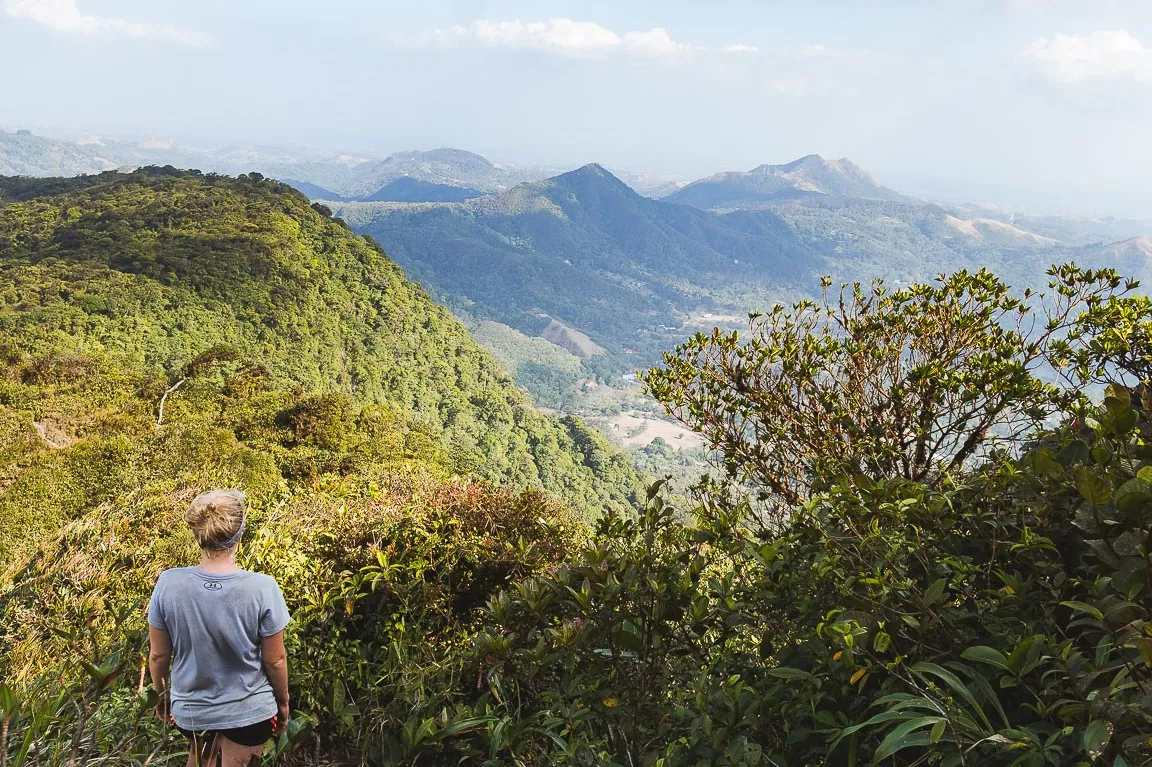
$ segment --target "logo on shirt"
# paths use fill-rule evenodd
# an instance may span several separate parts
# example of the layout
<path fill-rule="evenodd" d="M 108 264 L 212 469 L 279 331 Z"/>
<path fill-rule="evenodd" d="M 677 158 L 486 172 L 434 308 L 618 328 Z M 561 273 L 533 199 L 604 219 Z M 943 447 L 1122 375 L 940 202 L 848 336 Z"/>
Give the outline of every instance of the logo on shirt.
<path fill-rule="evenodd" d="M 212 590 L 219 590 L 223 588 L 221 582 L 215 581 L 206 581 L 203 585 L 205 589 Z"/>

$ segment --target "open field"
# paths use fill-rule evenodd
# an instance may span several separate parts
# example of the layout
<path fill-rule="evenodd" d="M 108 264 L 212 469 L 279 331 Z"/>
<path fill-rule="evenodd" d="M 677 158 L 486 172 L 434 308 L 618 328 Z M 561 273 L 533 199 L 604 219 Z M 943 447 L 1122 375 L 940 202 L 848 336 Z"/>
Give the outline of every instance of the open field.
<path fill-rule="evenodd" d="M 627 447 L 637 447 L 647 445 L 657 437 L 661 437 L 673 447 L 679 450 L 694 450 L 704 447 L 703 438 L 679 424 L 634 412 L 627 412 L 607 419 L 607 432 L 613 440 Z"/>

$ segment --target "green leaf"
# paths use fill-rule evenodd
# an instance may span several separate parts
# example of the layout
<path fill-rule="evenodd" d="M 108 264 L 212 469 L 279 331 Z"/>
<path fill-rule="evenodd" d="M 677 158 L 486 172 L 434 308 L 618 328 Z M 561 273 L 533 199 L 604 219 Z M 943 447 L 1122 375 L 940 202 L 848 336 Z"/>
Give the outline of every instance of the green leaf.
<path fill-rule="evenodd" d="M 1137 638 L 1137 646 L 1141 656 L 1147 666 L 1152 668 L 1152 638 L 1145 636 Z"/>
<path fill-rule="evenodd" d="M 631 620 L 624 620 L 620 629 L 613 633 L 613 640 L 622 648 L 635 652 L 643 651 L 644 645 L 644 638 L 640 629 Z"/>
<path fill-rule="evenodd" d="M 982 700 L 993 707 L 1006 727 L 1011 726 L 1008 717 L 995 691 L 984 676 L 973 668 L 958 663 L 948 664 L 968 675 L 973 690 L 983 696 Z M 1005 675 L 1000 679 L 1015 683 L 1013 676 Z M 1001 685 L 1002 690 L 1005 685 Z"/>
<path fill-rule="evenodd" d="M 971 706 L 972 710 L 981 720 L 988 730 L 993 729 L 989 720 L 973 694 L 954 673 L 934 663 L 922 662 L 909 667 L 911 671 L 921 676 L 929 675 L 934 676 L 941 680 Z"/>
<path fill-rule="evenodd" d="M 1093 469 L 1087 466 L 1081 466 L 1075 471 L 1076 483 L 1077 488 L 1086 501 L 1095 506 L 1103 505 L 1111 499 L 1111 489 L 1109 483 L 1104 479 L 1097 475 Z"/>
<path fill-rule="evenodd" d="M 1049 448 L 1041 447 L 1025 455 L 1021 460 L 1021 465 L 1036 475 L 1042 477 L 1052 477 L 1059 476 L 1062 471 L 1059 453 L 1055 458 Z"/>
<path fill-rule="evenodd" d="M 924 603 L 930 606 L 936 603 L 942 599 L 947 582 L 947 578 L 940 578 L 929 586 L 924 593 Z"/>
<path fill-rule="evenodd" d="M 865 728 L 891 721 L 905 721 L 922 716 L 910 711 L 898 710 L 889 710 L 875 715 L 863 722 L 842 729 L 836 738 L 829 746 L 830 752 L 844 738 L 852 735 Z"/>
<path fill-rule="evenodd" d="M 1100 610 L 1088 604 L 1077 601 L 1062 601 L 1060 604 L 1073 610 L 1087 614 L 1098 620 L 1103 620 L 1103 615 Z"/>
<path fill-rule="evenodd" d="M 1118 510 L 1124 513 L 1131 513 L 1137 511 L 1144 505 L 1152 500 L 1152 483 L 1138 477 L 1126 482 L 1117 489 L 1114 495 L 1114 502 Z"/>
<path fill-rule="evenodd" d="M 149 686 L 142 689 L 139 693 L 137 697 L 140 710 L 146 710 L 154 708 L 160 697 L 158 693 L 153 687 Z M 0 703 L 0 710 L 4 709 L 2 703 Z"/>
<path fill-rule="evenodd" d="M 765 674 L 775 678 L 789 680 L 803 680 L 808 681 L 814 679 L 813 675 L 803 670 L 786 667 L 777 667 L 765 670 Z"/>
<path fill-rule="evenodd" d="M 1090 756 L 1095 757 L 1099 755 L 1103 747 L 1111 739 L 1112 733 L 1112 724 L 1100 720 L 1093 719 L 1083 733 L 1082 740 L 1082 747 Z"/>
<path fill-rule="evenodd" d="M 1111 434 L 1121 436 L 1128 434 L 1136 424 L 1139 417 L 1128 401 L 1115 397 L 1106 397 L 1104 404 L 1104 408 L 1098 419 L 1102 427 Z"/>
<path fill-rule="evenodd" d="M 1068 467 L 1074 464 L 1083 463 L 1088 460 L 1090 454 L 1089 447 L 1083 440 L 1078 439 L 1069 443 L 1056 453 L 1055 460 L 1064 467 Z"/>
<path fill-rule="evenodd" d="M 929 727 L 933 727 L 938 723 L 947 721 L 942 717 L 924 716 L 909 720 L 892 729 L 878 747 L 873 757 L 873 764 L 877 764 L 901 750 L 905 748 L 928 745 L 931 741 L 931 735 L 927 733 L 920 733 L 916 736 L 910 736 L 914 731 Z"/>
<path fill-rule="evenodd" d="M 651 483 L 647 489 L 647 500 L 652 501 L 660 492 L 667 483 L 667 479 L 661 479 Z"/>
<path fill-rule="evenodd" d="M 497 720 L 493 717 L 474 717 L 455 721 L 447 725 L 436 734 L 437 740 L 443 740 L 463 733 L 470 732 L 486 728 Z"/>
<path fill-rule="evenodd" d="M 935 744 L 939 743 L 947 727 L 947 722 L 943 720 L 934 725 L 930 733 L 930 740 L 931 744 Z"/>
<path fill-rule="evenodd" d="M 966 649 L 961 653 L 961 657 L 967 660 L 983 663 L 989 665 L 1005 670 L 1010 670 L 1007 657 L 1001 652 L 993 648 L 985 646 L 976 646 Z"/>
<path fill-rule="evenodd" d="M 101 667 L 89 661 L 81 659 L 79 662 L 84 671 L 88 674 L 92 681 L 98 684 L 104 680 L 106 674 Z"/>

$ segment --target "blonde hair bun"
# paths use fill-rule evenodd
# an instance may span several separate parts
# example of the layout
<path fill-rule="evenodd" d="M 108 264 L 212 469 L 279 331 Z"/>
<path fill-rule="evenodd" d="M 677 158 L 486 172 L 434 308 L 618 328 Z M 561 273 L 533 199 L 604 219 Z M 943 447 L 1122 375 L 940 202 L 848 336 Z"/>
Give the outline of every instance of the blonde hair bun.
<path fill-rule="evenodd" d="M 222 545 L 234 538 L 244 525 L 244 511 L 245 495 L 241 490 L 229 490 L 213 489 L 200 494 L 191 502 L 184 515 L 185 520 L 201 548 L 215 550 L 232 547 Z"/>

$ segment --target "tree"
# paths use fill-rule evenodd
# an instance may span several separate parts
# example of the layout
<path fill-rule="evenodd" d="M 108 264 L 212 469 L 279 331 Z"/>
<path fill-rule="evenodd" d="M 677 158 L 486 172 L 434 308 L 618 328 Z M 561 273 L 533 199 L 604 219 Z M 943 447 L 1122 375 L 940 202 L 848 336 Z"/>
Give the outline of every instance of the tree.
<path fill-rule="evenodd" d="M 1050 365 L 1054 350 L 1082 349 L 1091 330 L 1072 326 L 1079 311 L 1100 305 L 1121 288 L 1121 280 L 1112 270 L 1090 271 L 1070 265 L 1051 269 L 1051 292 L 1046 298 L 1027 291 L 1017 298 L 1005 283 L 987 271 L 940 276 L 934 284 L 915 284 L 891 292 L 881 283 L 844 285 L 834 298 L 825 279 L 822 298 L 750 316 L 748 340 L 735 331 L 697 335 L 665 356 L 665 367 L 651 370 L 642 378 L 667 412 L 703 435 L 721 455 L 728 477 L 759 489 L 761 499 L 779 514 L 847 475 L 937 483 L 998 440 L 1016 438 L 1031 431 L 1052 414 L 1082 396 L 1078 389 L 1053 385 Z"/>

